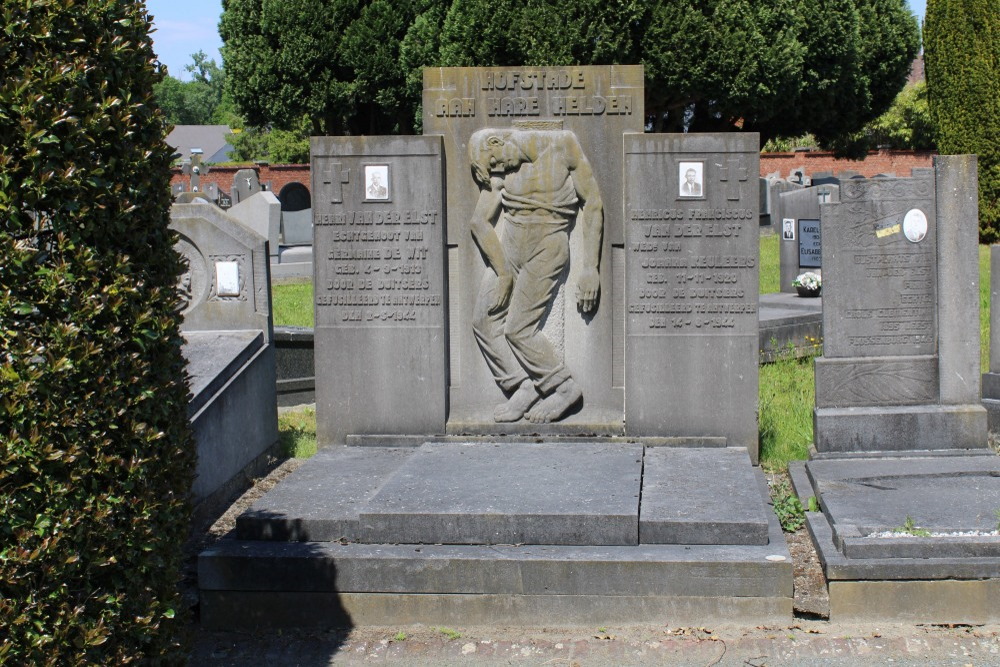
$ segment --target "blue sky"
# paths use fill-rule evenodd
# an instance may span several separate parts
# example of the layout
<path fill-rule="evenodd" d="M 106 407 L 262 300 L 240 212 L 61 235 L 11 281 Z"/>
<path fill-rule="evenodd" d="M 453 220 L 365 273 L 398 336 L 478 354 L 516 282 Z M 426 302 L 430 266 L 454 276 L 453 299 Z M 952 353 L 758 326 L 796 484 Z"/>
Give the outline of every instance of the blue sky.
<path fill-rule="evenodd" d="M 153 16 L 156 30 L 153 34 L 154 48 L 161 62 L 167 65 L 170 75 L 186 80 L 190 78 L 184 67 L 191 62 L 190 54 L 201 50 L 217 63 L 222 64 L 219 48 L 221 44 L 217 28 L 222 9 L 221 0 L 146 0 L 147 8 Z M 908 0 L 908 4 L 921 21 L 925 12 L 926 0 Z"/>

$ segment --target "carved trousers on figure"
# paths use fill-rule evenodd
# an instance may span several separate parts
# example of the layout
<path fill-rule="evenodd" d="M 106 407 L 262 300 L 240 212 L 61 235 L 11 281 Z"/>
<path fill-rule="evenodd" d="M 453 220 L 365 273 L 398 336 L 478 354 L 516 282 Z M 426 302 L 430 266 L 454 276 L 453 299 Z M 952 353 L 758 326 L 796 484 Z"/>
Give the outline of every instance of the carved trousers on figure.
<path fill-rule="evenodd" d="M 489 309 L 494 302 L 498 278 L 489 267 L 484 274 L 474 312 L 473 330 L 484 357 L 499 386 L 507 392 L 513 391 L 526 379 L 531 379 L 541 394 L 548 394 L 571 376 L 551 344 L 541 331 L 541 322 L 557 293 L 560 278 L 569 261 L 569 238 L 565 226 L 551 223 L 515 224 L 508 222 L 501 238 L 509 271 L 514 277 L 512 293 L 506 307 L 490 314 Z"/>

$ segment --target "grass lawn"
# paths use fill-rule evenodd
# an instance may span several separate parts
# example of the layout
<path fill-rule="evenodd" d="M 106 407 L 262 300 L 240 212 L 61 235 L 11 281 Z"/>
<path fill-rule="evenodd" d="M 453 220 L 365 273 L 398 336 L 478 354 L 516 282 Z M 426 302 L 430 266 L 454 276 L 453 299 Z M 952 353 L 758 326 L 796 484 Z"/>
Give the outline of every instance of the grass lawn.
<path fill-rule="evenodd" d="M 783 469 L 790 460 L 806 459 L 813 437 L 812 411 L 814 404 L 814 375 L 812 358 L 798 359 L 789 358 L 761 366 L 758 405 L 761 463 L 767 469 Z M 272 286 L 275 325 L 313 327 L 313 297 L 311 283 L 291 283 Z M 309 456 L 315 452 L 315 410 L 283 414 L 279 419 L 282 440 L 290 456 Z M 980 328 L 983 372 L 989 367 L 989 301 L 990 285 L 989 246 L 979 246 L 980 296 Z M 773 235 L 760 238 L 760 294 L 779 292 L 779 237 Z"/>

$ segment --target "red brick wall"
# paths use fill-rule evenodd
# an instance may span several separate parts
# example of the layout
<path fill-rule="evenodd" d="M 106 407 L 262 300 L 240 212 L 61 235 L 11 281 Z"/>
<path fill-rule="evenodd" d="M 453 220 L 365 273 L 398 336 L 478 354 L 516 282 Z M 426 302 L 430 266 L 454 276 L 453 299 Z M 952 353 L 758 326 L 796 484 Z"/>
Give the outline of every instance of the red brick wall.
<path fill-rule="evenodd" d="M 855 171 L 866 177 L 870 177 L 883 173 L 893 173 L 898 177 L 909 177 L 911 168 L 932 167 L 932 157 L 937 153 L 929 151 L 882 151 L 872 152 L 862 161 L 858 161 L 834 158 L 831 152 L 814 152 L 776 153 L 760 154 L 760 175 L 764 176 L 778 171 L 781 177 L 787 178 L 793 169 L 803 168 L 808 176 L 821 172 L 832 172 L 835 176 L 843 171 Z"/>
<path fill-rule="evenodd" d="M 899 177 L 909 176 L 911 167 L 931 167 L 934 152 L 894 151 L 884 151 L 872 152 L 862 161 L 835 159 L 831 152 L 814 152 L 774 153 L 760 154 L 760 176 L 778 171 L 782 177 L 788 177 L 793 169 L 803 168 L 808 176 L 820 172 L 831 172 L 835 175 L 846 170 L 856 171 L 867 177 L 882 173 L 894 173 Z M 210 171 L 201 178 L 203 184 L 215 183 L 222 193 L 230 194 L 235 173 L 240 169 L 251 168 L 257 170 L 259 179 L 262 184 L 270 183 L 270 189 L 277 195 L 286 184 L 297 181 L 311 190 L 309 164 L 283 164 L 258 166 L 251 164 L 240 166 L 210 167 Z M 188 177 L 182 175 L 179 168 L 174 168 L 171 183 L 189 183 Z"/>
<path fill-rule="evenodd" d="M 248 168 L 256 170 L 261 184 L 270 184 L 269 188 L 277 196 L 284 186 L 292 182 L 299 182 L 311 191 L 310 172 L 310 166 L 306 164 L 289 164 L 267 165 L 258 166 L 253 164 L 232 166 L 210 166 L 208 173 L 201 176 L 202 190 L 209 183 L 214 183 L 222 193 L 230 196 L 233 184 L 233 179 L 237 171 Z M 173 168 L 172 172 L 171 185 L 182 182 L 186 188 L 189 184 L 189 177 L 182 175 L 180 168 Z"/>

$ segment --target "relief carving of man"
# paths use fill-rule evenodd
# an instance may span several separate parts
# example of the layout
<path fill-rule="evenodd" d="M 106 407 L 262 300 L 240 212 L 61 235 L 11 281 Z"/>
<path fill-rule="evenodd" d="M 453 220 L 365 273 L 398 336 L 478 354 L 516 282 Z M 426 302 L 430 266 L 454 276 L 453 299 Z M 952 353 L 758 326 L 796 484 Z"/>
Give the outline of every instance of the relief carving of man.
<path fill-rule="evenodd" d="M 582 235 L 582 252 L 576 296 L 579 309 L 586 314 L 597 309 L 600 286 L 599 267 L 604 220 L 602 198 L 590 164 L 573 132 L 560 130 L 484 129 L 473 133 L 469 145 L 472 172 L 481 191 L 471 221 L 471 233 L 487 265 L 475 308 L 473 326 L 475 337 L 496 382 L 509 398 L 494 410 L 495 422 L 513 422 L 525 418 L 536 424 L 560 420 L 582 396 L 582 390 L 540 328 L 557 293 L 560 279 L 570 260 L 569 233 L 573 223 Z M 504 223 L 499 236 L 495 227 L 502 218 Z"/>

